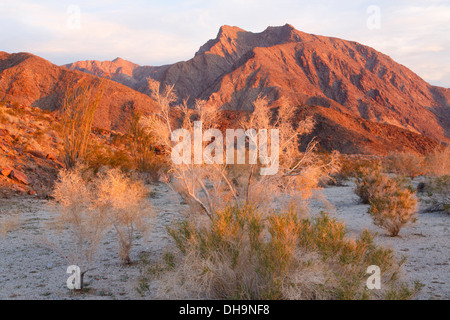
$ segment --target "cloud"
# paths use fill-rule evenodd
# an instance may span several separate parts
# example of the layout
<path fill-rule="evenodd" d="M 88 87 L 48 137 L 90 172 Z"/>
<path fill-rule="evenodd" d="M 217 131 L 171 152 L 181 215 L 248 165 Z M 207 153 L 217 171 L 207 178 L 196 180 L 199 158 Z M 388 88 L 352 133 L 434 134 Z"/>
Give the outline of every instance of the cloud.
<path fill-rule="evenodd" d="M 29 0 L 0 1 L 0 49 L 11 52 L 26 51 L 34 53 L 59 64 L 88 59 L 111 60 L 118 56 L 140 64 L 157 65 L 190 59 L 202 44 L 215 37 L 222 24 L 235 25 L 253 32 L 262 32 L 266 27 L 291 23 L 300 31 L 352 40 L 371 46 L 410 68 L 431 83 L 450 87 L 450 72 L 448 68 L 450 56 L 450 4 L 443 0 L 357 1 L 336 1 L 326 0 L 316 1 L 282 0 L 276 1 L 258 0 L 171 0 L 161 1 L 136 0 L 127 2 L 112 0 L 70 1 L 44 0 L 37 2 Z M 380 7 L 381 28 L 374 30 L 367 29 L 367 8 L 374 4 Z M 81 29 L 72 29 L 66 24 L 74 15 L 66 11 L 73 2 L 80 7 Z"/>

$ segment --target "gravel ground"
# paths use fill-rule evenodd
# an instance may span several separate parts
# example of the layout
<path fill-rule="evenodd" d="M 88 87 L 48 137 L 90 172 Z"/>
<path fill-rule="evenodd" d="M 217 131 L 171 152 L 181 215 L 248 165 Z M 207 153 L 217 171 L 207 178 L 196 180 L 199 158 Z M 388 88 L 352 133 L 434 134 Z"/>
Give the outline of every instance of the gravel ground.
<path fill-rule="evenodd" d="M 112 232 L 105 237 L 92 270 L 86 276 L 85 282 L 89 290 L 82 294 L 72 293 L 66 286 L 68 264 L 59 253 L 45 245 L 42 239 L 44 235 L 50 242 L 55 244 L 61 251 L 68 250 L 69 237 L 67 232 L 59 232 L 50 226 L 55 214 L 48 206 L 48 202 L 29 198 L 14 198 L 12 199 L 0 199 L 0 214 L 11 210 L 20 211 L 21 224 L 18 230 L 12 232 L 5 238 L 0 238 L 0 299 L 144 299 L 152 298 L 151 289 L 145 296 L 141 296 L 137 289 L 143 284 L 140 280 L 141 264 L 137 263 L 131 266 L 121 266 L 118 256 L 115 238 Z M 401 238 L 389 238 L 384 231 L 373 225 L 371 218 L 367 213 L 367 206 L 358 203 L 358 198 L 353 192 L 353 183 L 345 187 L 332 187 L 324 189 L 323 193 L 331 204 L 335 207 L 334 214 L 337 218 L 346 222 L 350 234 L 358 234 L 365 228 L 378 233 L 377 241 L 392 248 L 399 254 L 407 255 L 408 259 L 405 268 L 407 278 L 411 281 L 419 280 L 425 285 L 419 297 L 421 299 L 450 299 L 449 240 L 450 216 L 443 214 L 421 214 L 417 225 L 401 231 Z M 145 234 L 138 234 L 132 254 L 133 261 L 140 261 L 145 252 L 150 264 L 155 264 L 161 260 L 171 242 L 165 227 L 182 218 L 185 207 L 178 196 L 164 184 L 152 186 L 153 192 L 150 200 L 157 215 L 157 219 L 151 231 Z"/>

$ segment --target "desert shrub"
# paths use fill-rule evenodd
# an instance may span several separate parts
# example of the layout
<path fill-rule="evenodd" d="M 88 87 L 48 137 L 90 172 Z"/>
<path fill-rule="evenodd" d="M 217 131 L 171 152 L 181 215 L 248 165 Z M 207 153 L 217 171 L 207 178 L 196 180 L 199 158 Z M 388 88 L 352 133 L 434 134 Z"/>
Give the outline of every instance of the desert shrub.
<path fill-rule="evenodd" d="M 373 169 L 367 168 L 362 168 L 358 173 L 355 192 L 362 200 L 366 204 L 371 204 L 368 212 L 374 220 L 375 224 L 387 230 L 393 237 L 397 236 L 402 228 L 412 223 L 416 222 L 417 216 L 417 209 L 418 201 L 411 187 L 407 186 L 406 181 L 401 178 L 391 178 L 383 174 L 381 166 L 377 166 Z"/>
<path fill-rule="evenodd" d="M 417 221 L 417 208 L 418 202 L 414 192 L 407 188 L 403 188 L 394 180 L 389 180 L 383 188 L 382 192 L 375 195 L 371 200 L 369 214 L 373 217 L 375 224 L 385 229 L 394 237 L 398 236 L 399 233 L 402 228 Z"/>
<path fill-rule="evenodd" d="M 424 160 L 422 157 L 416 154 L 408 153 L 390 153 L 386 159 L 387 163 L 387 168 L 390 172 L 413 179 L 425 173 Z"/>
<path fill-rule="evenodd" d="M 381 192 L 381 190 L 386 183 L 389 178 L 383 174 L 383 169 L 380 163 L 376 163 L 366 166 L 361 166 L 357 168 L 356 173 L 356 179 L 355 181 L 356 185 L 355 192 L 360 198 L 363 204 L 369 204 L 373 196 Z"/>
<path fill-rule="evenodd" d="M 103 145 L 96 143 L 91 143 L 91 146 L 86 154 L 85 162 L 87 166 L 97 172 L 103 167 L 116 168 L 120 169 L 124 171 L 129 171 L 135 168 L 132 160 L 128 153 L 120 149 L 117 149 L 105 144 Z"/>
<path fill-rule="evenodd" d="M 92 83 L 85 79 L 80 83 L 68 87 L 65 95 L 62 101 L 61 116 L 61 134 L 63 141 L 63 157 L 67 169 L 73 168 L 79 160 L 84 160 L 86 155 L 90 137 L 94 115 L 97 108 L 100 102 L 102 94 L 102 83 Z"/>
<path fill-rule="evenodd" d="M 295 230 L 292 235 L 293 239 L 288 239 L 286 234 L 281 234 L 274 219 L 269 223 L 265 223 L 261 215 L 253 207 L 247 207 L 240 209 L 236 207 L 230 207 L 214 216 L 210 226 L 198 229 L 188 222 L 181 225 L 178 229 L 170 230 L 180 249 L 193 263 L 199 264 L 193 268 L 204 274 L 197 275 L 199 281 L 206 296 L 215 299 L 272 299 L 281 298 L 281 280 L 286 269 L 290 265 L 296 237 Z M 270 230 L 274 234 L 270 241 L 264 243 L 264 234 Z"/>
<path fill-rule="evenodd" d="M 112 170 L 95 175 L 92 170 L 79 165 L 71 170 L 62 170 L 56 183 L 53 194 L 53 204 L 58 210 L 58 221 L 61 226 L 67 227 L 73 237 L 71 255 L 67 256 L 63 255 L 69 263 L 80 267 L 83 276 L 87 273 L 95 258 L 98 247 L 106 232 L 113 227 L 116 232 L 118 240 L 119 256 L 123 262 L 131 263 L 130 253 L 137 228 L 145 224 L 144 220 L 150 212 L 144 201 L 146 194 L 146 190 L 140 182 L 131 180 L 118 170 Z M 61 253 L 56 247 L 52 247 Z"/>
<path fill-rule="evenodd" d="M 450 175 L 450 147 L 439 147 L 432 153 L 427 156 L 425 160 L 426 169 L 428 175 L 435 176 L 446 176 Z"/>
<path fill-rule="evenodd" d="M 101 241 L 108 228 L 106 218 L 97 210 L 93 209 L 94 194 L 92 186 L 88 181 L 87 173 L 82 167 L 78 167 L 74 170 L 62 170 L 59 174 L 58 180 L 56 181 L 54 191 L 52 195 L 54 199 L 53 203 L 58 209 L 58 222 L 63 226 L 67 227 L 72 238 L 70 254 L 68 257 L 55 247 L 51 246 L 62 254 L 64 258 L 68 261 L 69 265 L 77 265 L 82 271 L 82 280 L 84 276 L 89 270 L 96 256 L 97 251 Z"/>
<path fill-rule="evenodd" d="M 279 213 L 272 212 L 263 214 L 252 205 L 241 208 L 233 206 L 217 213 L 211 221 L 200 223 L 192 222 L 184 222 L 169 230 L 179 249 L 172 270 L 167 272 L 160 280 L 163 284 L 159 295 L 166 297 L 192 297 L 208 299 L 283 299 L 355 299 L 384 298 L 387 292 L 392 292 L 405 285 L 400 280 L 399 274 L 403 261 L 398 260 L 392 251 L 374 244 L 374 236 L 366 230 L 357 240 L 347 239 L 344 225 L 324 214 L 314 219 L 301 220 L 294 211 Z M 377 292 L 369 292 L 366 288 L 367 268 L 372 265 L 377 265 L 382 269 L 384 290 Z"/>
<path fill-rule="evenodd" d="M 445 175 L 447 176 L 428 177 L 424 183 L 421 192 L 425 193 L 428 197 L 426 202 L 430 205 L 426 209 L 427 212 L 445 212 L 450 213 L 450 175 Z"/>
<path fill-rule="evenodd" d="M 347 181 L 353 178 L 356 178 L 360 170 L 365 167 L 370 168 L 374 168 L 379 162 L 378 160 L 366 159 L 358 157 L 349 157 L 345 155 L 340 155 L 340 167 L 338 171 L 331 175 L 331 179 L 329 183 L 330 185 L 334 185 L 341 186 Z"/>
<path fill-rule="evenodd" d="M 242 205 L 248 203 L 255 203 L 259 206 L 274 207 L 281 206 L 287 208 L 295 202 L 303 202 L 303 206 L 294 206 L 298 208 L 304 208 L 306 203 L 313 197 L 320 188 L 319 183 L 339 168 L 338 154 L 334 152 L 324 159 L 316 152 L 319 144 L 316 140 L 311 141 L 303 153 L 299 152 L 300 139 L 302 135 L 311 131 L 315 124 L 310 118 L 300 122 L 294 121 L 296 109 L 287 101 L 282 102 L 275 115 L 269 106 L 267 99 L 260 96 L 253 103 L 254 110 L 241 118 L 235 129 L 247 132 L 246 145 L 235 151 L 243 154 L 246 160 L 244 164 L 238 164 L 235 157 L 234 164 L 223 164 L 211 159 L 204 159 L 207 163 L 191 165 L 184 162 L 177 164 L 167 158 L 170 168 L 167 180 L 191 207 L 191 212 L 205 214 L 211 218 L 219 211 L 231 204 Z M 193 136 L 196 121 L 201 122 L 205 131 L 212 129 L 217 122 L 218 109 L 213 106 L 206 106 L 205 101 L 196 101 L 194 108 L 188 108 L 186 100 L 180 105 L 173 107 L 168 102 L 177 100 L 171 86 L 161 90 L 158 83 L 152 81 L 151 85 L 153 98 L 159 102 L 159 109 L 156 114 L 147 117 L 142 121 L 156 139 L 156 143 L 162 146 L 168 157 L 177 145 L 171 139 L 172 130 L 180 127 Z M 251 145 L 258 145 L 259 149 L 269 148 L 273 141 L 271 135 L 261 136 L 256 131 L 263 129 L 269 132 L 276 129 L 279 133 L 279 170 L 272 175 L 262 175 L 258 173 L 276 163 L 277 152 L 265 155 L 256 162 L 249 162 Z M 226 149 L 224 140 L 218 139 L 213 141 L 217 149 Z M 203 153 L 210 145 L 205 141 L 200 147 Z M 177 118 L 170 115 L 176 111 L 181 115 Z M 194 164 L 194 156 L 188 155 Z"/>
<path fill-rule="evenodd" d="M 327 299 L 366 299 L 370 298 L 385 299 L 389 293 L 395 292 L 406 286 L 401 280 L 401 269 L 406 259 L 398 259 L 392 250 L 375 244 L 374 239 L 376 235 L 364 230 L 356 239 L 347 237 L 347 232 L 344 224 L 332 218 L 327 213 L 323 213 L 312 219 L 302 221 L 299 230 L 299 245 L 307 251 L 318 252 L 332 275 L 328 280 L 332 285 L 325 288 Z M 379 266 L 382 272 L 382 290 L 378 292 L 369 292 L 365 285 L 367 278 L 367 270 L 369 266 Z M 404 298 L 411 298 L 416 294 L 416 290 L 411 290 L 410 295 Z"/>
<path fill-rule="evenodd" d="M 95 205 L 100 211 L 102 216 L 106 216 L 116 232 L 118 240 L 119 256 L 122 261 L 127 264 L 131 264 L 130 252 L 132 248 L 136 230 L 143 227 L 148 222 L 145 218 L 149 218 L 150 211 L 145 201 L 147 190 L 140 181 L 133 181 L 120 171 L 116 169 L 99 175 L 95 182 L 96 198 Z"/>
<path fill-rule="evenodd" d="M 140 114 L 134 113 L 132 117 L 129 133 L 132 138 L 131 147 L 131 153 L 136 166 L 138 170 L 147 171 L 151 170 L 153 157 L 155 157 L 155 140 L 144 125 L 142 123 L 142 118 Z"/>

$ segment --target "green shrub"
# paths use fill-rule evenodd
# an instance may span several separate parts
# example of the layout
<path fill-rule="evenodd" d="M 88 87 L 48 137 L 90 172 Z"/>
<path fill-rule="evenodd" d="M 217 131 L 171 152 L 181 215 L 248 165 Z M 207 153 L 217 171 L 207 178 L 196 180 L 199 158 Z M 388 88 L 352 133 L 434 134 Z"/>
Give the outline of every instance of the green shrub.
<path fill-rule="evenodd" d="M 251 205 L 241 208 L 235 206 L 226 208 L 205 224 L 200 222 L 183 222 L 168 230 L 180 251 L 172 263 L 172 270 L 161 279 L 163 296 L 173 298 L 174 294 L 184 293 L 184 297 L 210 299 L 250 299 L 254 300 L 269 299 L 352 299 L 387 298 L 387 293 L 398 292 L 398 288 L 408 287 L 400 281 L 399 272 L 404 261 L 398 261 L 392 250 L 377 246 L 374 242 L 374 235 L 365 230 L 356 240 L 347 238 L 344 224 L 339 222 L 325 214 L 310 220 L 300 220 L 294 211 L 282 213 L 271 212 L 263 214 Z M 367 268 L 373 265 L 379 266 L 382 272 L 383 291 L 370 291 L 366 288 Z M 402 298 L 411 298 L 416 292 L 410 289 L 410 294 Z"/>

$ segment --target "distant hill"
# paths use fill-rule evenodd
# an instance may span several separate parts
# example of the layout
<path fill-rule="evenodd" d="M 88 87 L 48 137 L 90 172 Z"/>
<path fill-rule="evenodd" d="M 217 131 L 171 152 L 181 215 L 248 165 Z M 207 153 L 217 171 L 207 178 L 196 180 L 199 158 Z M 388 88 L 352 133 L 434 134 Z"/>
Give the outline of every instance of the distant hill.
<path fill-rule="evenodd" d="M 26 107 L 30 106 L 48 110 L 58 109 L 68 85 L 84 78 L 95 80 L 96 76 L 77 71 L 73 71 L 55 65 L 37 56 L 27 53 L 8 54 L 0 51 L 0 101 L 12 101 Z M 126 129 L 131 113 L 136 110 L 146 114 L 154 108 L 154 101 L 148 96 L 131 89 L 114 81 L 106 80 L 104 84 L 104 94 L 94 119 L 94 126 L 104 129 L 122 131 Z"/>
<path fill-rule="evenodd" d="M 155 104 L 149 97 L 148 78 L 156 79 L 163 84 L 174 84 L 180 99 L 189 98 L 191 104 L 196 99 L 203 99 L 225 111 L 249 112 L 256 97 L 261 94 L 270 98 L 271 106 L 276 108 L 282 98 L 287 98 L 294 104 L 299 106 L 299 116 L 313 116 L 318 124 L 313 134 L 319 138 L 323 147 L 349 153 L 383 154 L 397 150 L 425 153 L 441 142 L 450 143 L 450 89 L 432 86 L 411 71 L 380 52 L 355 42 L 303 33 L 288 25 L 280 27 L 270 27 L 260 33 L 248 32 L 237 27 L 223 26 L 215 39 L 207 41 L 190 60 L 160 67 L 143 66 L 118 58 L 112 61 L 82 61 L 59 67 L 33 55 L 23 53 L 15 54 L 0 53 L 0 99 L 15 100 L 22 104 L 48 109 L 58 108 L 58 101 L 69 82 L 82 77 L 105 77 L 114 81 L 107 81 L 107 91 L 95 119 L 97 125 L 105 129 L 122 130 L 127 118 L 133 109 L 149 113 Z"/>

